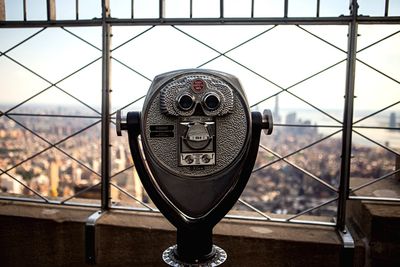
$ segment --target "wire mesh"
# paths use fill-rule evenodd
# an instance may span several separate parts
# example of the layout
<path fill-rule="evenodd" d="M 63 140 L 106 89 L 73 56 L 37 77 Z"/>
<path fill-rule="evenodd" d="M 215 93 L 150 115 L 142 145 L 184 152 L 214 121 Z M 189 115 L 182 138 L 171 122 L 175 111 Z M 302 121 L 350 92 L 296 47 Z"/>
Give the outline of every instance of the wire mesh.
<path fill-rule="evenodd" d="M 318 126 L 296 118 L 296 114 L 286 113 L 286 123 L 283 119 L 276 123 L 277 134 L 287 139 L 276 138 L 261 142 L 259 160 L 253 172 L 252 180 L 257 186 L 248 186 L 235 208 L 255 212 L 249 218 L 272 221 L 334 225 L 340 195 L 344 189 L 339 187 L 340 161 L 344 160 L 340 152 L 341 140 L 337 137 L 347 126 L 342 122 L 343 109 L 353 109 L 341 100 L 336 100 L 342 112 L 336 113 L 320 105 L 318 100 L 303 91 L 318 79 L 328 78 L 334 84 L 334 74 L 342 73 L 343 84 L 334 90 L 326 90 L 327 94 L 332 91 L 344 93 L 345 64 L 349 59 L 347 45 L 339 43 L 314 27 L 318 27 L 329 32 L 341 27 L 343 41 L 347 41 L 352 36 L 347 36 L 347 23 L 364 24 L 395 24 L 394 29 L 358 49 L 356 53 L 357 70 L 363 68 L 391 82 L 391 87 L 398 89 L 400 79 L 389 69 L 383 68 L 362 55 L 399 38 L 400 10 L 395 1 L 386 1 L 369 6 L 359 2 L 359 14 L 354 18 L 348 8 L 348 1 L 344 1 L 333 8 L 325 1 L 309 1 L 301 8 L 297 6 L 295 1 L 284 1 L 280 7 L 272 6 L 267 7 L 265 1 L 243 1 L 243 8 L 236 9 L 230 1 L 217 0 L 203 1 L 196 0 L 186 1 L 139 1 L 110 1 L 111 14 L 106 1 L 75 1 L 71 15 L 62 15 L 61 1 L 47 1 L 44 16 L 36 14 L 29 1 L 23 1 L 19 12 L 5 1 L 0 1 L 0 7 L 4 7 L 4 15 L 0 14 L 0 27 L 41 27 L 0 52 L 0 58 L 12 62 L 46 84 L 45 88 L 0 111 L 0 118 L 9 120 L 44 144 L 42 148 L 12 166 L 1 166 L 0 179 L 19 184 L 41 202 L 64 204 L 76 203 L 70 201 L 101 186 L 111 192 L 113 208 L 144 210 L 156 211 L 135 176 L 127 145 L 111 136 L 111 155 L 111 173 L 101 173 L 100 169 L 81 160 L 62 145 L 79 134 L 95 128 L 104 116 L 99 108 L 79 97 L 79 93 L 64 89 L 62 84 L 96 64 L 104 64 L 104 48 L 68 26 L 113 26 L 113 42 L 117 39 L 117 44 L 109 49 L 113 70 L 103 73 L 103 79 L 112 76 L 113 95 L 125 101 L 112 103 L 115 108 L 106 113 L 108 121 L 106 127 L 112 135 L 114 131 L 112 117 L 118 109 L 139 109 L 147 88 L 159 68 L 167 70 L 178 67 L 216 68 L 223 66 L 235 73 L 239 68 L 244 74 L 243 85 L 250 80 L 266 93 L 261 97 L 249 98 L 252 108 L 266 106 L 270 108 L 286 101 L 292 102 L 319 115 Z M 96 182 L 75 193 L 55 201 L 27 185 L 12 171 L 42 154 L 54 150 L 99 178 L 103 175 L 109 176 L 110 184 Z M 51 79 L 17 58 L 16 50 L 35 41 L 44 33 L 49 32 L 49 27 L 55 27 L 95 53 L 103 53 L 57 79 Z M 363 157 L 368 153 L 383 155 L 388 159 L 384 172 L 360 181 L 354 166 L 361 164 L 367 167 L 377 162 L 374 158 L 370 163 L 352 159 L 350 198 L 371 199 L 365 189 L 382 182 L 397 179 L 399 170 L 399 150 L 367 134 L 365 130 L 399 131 L 398 124 L 386 126 L 365 123 L 386 112 L 396 112 L 396 107 L 400 100 L 387 97 L 386 105 L 378 107 L 366 114 L 358 115 L 357 98 L 354 109 L 355 115 L 352 125 L 353 140 L 360 138 L 373 144 L 374 148 L 354 148 L 356 157 Z M 313 56 L 298 57 L 297 62 L 292 57 L 309 51 L 290 43 L 281 42 L 282 61 L 287 61 L 286 68 L 291 77 L 278 77 L 271 64 L 257 65 L 255 61 L 262 62 L 262 55 L 278 53 L 272 49 L 268 51 L 268 45 L 279 39 L 279 33 L 296 36 L 307 40 L 309 44 L 324 47 L 326 54 L 336 56 L 320 66 L 312 63 Z M 90 112 L 86 114 L 37 114 L 20 110 L 29 103 L 54 90 L 71 99 Z M 23 117 L 40 118 L 90 120 L 89 124 L 59 140 L 50 140 L 32 127 L 23 122 Z M 190 47 L 193 51 L 187 54 L 192 61 L 188 67 L 186 55 L 181 58 L 182 62 L 174 62 L 174 56 L 168 57 L 168 42 L 157 42 L 157 36 L 179 37 L 181 48 Z M 252 32 L 237 40 L 231 36 L 218 43 L 219 27 L 213 25 L 225 25 L 222 31 L 234 32 L 246 25 L 242 30 Z M 396 201 L 400 198 L 378 194 L 373 200 Z M 307 69 L 308 73 L 296 76 L 295 64 L 299 68 Z M 256 50 L 259 57 L 250 61 L 249 50 Z M 331 167 L 315 165 L 320 161 L 330 161 Z M 299 138 L 298 132 L 306 140 L 293 142 L 292 138 Z M 328 219 L 315 218 L 311 215 L 326 215 Z M 354 76 L 364 78 L 365 74 L 349 73 Z M 147 50 L 141 51 L 140 43 L 145 44 Z M 149 58 L 140 60 L 141 52 Z M 231 213 L 232 218 L 245 218 Z M 130 27 L 116 27 L 119 25 L 137 25 Z M 316 200 L 312 197 L 317 191 L 319 196 Z M 292 206 L 288 211 L 281 205 Z M 175 7 L 184 3 L 180 11 Z M 96 138 L 101 139 L 98 128 Z M 97 165 L 110 164 L 97 161 Z M 0 196 L 4 199 L 11 198 L 7 195 Z M 193 25 L 200 30 L 193 32 Z M 291 149 L 283 149 L 291 143 Z M 368 195 L 359 196 L 360 192 Z"/>

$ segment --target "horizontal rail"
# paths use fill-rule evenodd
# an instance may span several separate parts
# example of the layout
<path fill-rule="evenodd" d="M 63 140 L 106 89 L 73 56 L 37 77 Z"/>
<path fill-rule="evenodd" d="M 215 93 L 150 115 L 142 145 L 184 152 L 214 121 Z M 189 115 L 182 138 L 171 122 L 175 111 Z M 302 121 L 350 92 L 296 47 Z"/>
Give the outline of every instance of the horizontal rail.
<path fill-rule="evenodd" d="M 277 218 L 273 218 L 269 220 L 263 217 L 258 217 L 235 215 L 233 215 L 229 214 L 225 216 L 225 218 L 230 219 L 236 219 L 250 221 L 266 221 L 274 223 L 289 223 L 286 219 Z M 290 220 L 289 222 L 295 224 L 321 226 L 329 226 L 334 227 L 337 225 L 333 222 L 316 221 L 308 220 Z"/>
<path fill-rule="evenodd" d="M 351 22 L 351 17 L 347 16 L 340 16 L 338 17 L 300 17 L 278 18 L 150 18 L 136 19 L 114 18 L 108 18 L 104 21 L 113 26 L 124 26 L 165 25 L 346 25 Z M 98 18 L 87 20 L 57 20 L 13 21 L 0 21 L 0 28 L 41 27 L 71 27 L 94 26 L 102 26 L 102 20 Z M 379 17 L 359 16 L 357 19 L 357 23 L 364 24 L 396 24 L 400 23 L 400 16 L 388 17 Z"/>
<path fill-rule="evenodd" d="M 151 18 L 135 19 L 113 18 L 107 19 L 107 22 L 116 26 L 119 25 L 284 25 L 292 25 L 303 24 L 308 25 L 319 24 L 323 25 L 338 24 L 346 24 L 350 22 L 350 17 L 346 16 L 341 16 L 339 17 L 327 17 L 323 18 L 305 17 L 281 18 L 274 18 L 270 17 L 260 18 L 212 18 L 157 18 L 153 19 Z"/>
<path fill-rule="evenodd" d="M 153 25 L 299 25 L 297 24 L 306 25 L 333 25 L 340 24 L 344 25 L 350 23 L 350 18 L 346 16 L 341 17 L 323 18 L 175 18 L 177 19 L 169 18 L 158 18 L 130 19 L 110 18 L 106 19 L 106 23 L 116 26 L 129 26 L 136 25 L 134 26 Z M 59 20 L 47 21 L 43 20 L 37 21 L 0 21 L 0 28 L 40 27 L 71 27 L 94 26 L 102 26 L 102 19 L 97 19 L 85 20 Z"/>
<path fill-rule="evenodd" d="M 22 197 L 17 197 L 0 195 L 0 200 L 11 201 L 23 202 L 40 204 L 44 204 L 57 205 L 64 206 L 85 207 L 96 208 L 100 208 L 100 203 L 98 204 L 83 202 L 66 202 L 54 200 L 50 200 L 46 201 L 39 199 L 30 198 Z"/>
<path fill-rule="evenodd" d="M 70 118 L 89 119 L 99 119 L 102 117 L 100 116 L 96 116 L 78 115 L 58 114 L 44 114 L 26 113 L 17 113 L 11 112 L 9 113 L 5 112 L 7 113 L 2 113 L 3 115 L 12 116 L 20 116 L 39 117 L 49 117 L 54 118 L 52 117 L 59 118 Z"/>
<path fill-rule="evenodd" d="M 400 16 L 381 17 L 369 16 L 358 16 L 356 19 L 357 23 L 362 24 L 396 24 L 400 23 Z"/>
<path fill-rule="evenodd" d="M 376 197 L 364 196 L 349 196 L 349 199 L 352 200 L 357 200 L 370 201 L 374 201 L 391 202 L 399 202 L 400 204 L 400 198 L 381 197 Z"/>
<path fill-rule="evenodd" d="M 114 203 L 112 203 L 110 208 L 113 210 L 131 211 L 142 212 L 159 213 L 161 212 L 157 209 L 155 209 L 149 210 L 148 208 L 142 207 L 137 207 L 123 206 L 119 206 Z"/>
<path fill-rule="evenodd" d="M 102 24 L 102 20 L 100 19 L 93 19 L 89 20 L 64 20 L 46 21 L 42 20 L 38 21 L 0 21 L 0 28 L 30 28 L 53 27 L 80 27 L 101 26 Z"/>
<path fill-rule="evenodd" d="M 330 125 L 320 124 L 322 125 L 316 124 L 288 124 L 278 123 L 274 123 L 274 127 L 292 127 L 311 128 L 339 128 L 339 129 L 343 128 L 343 125 Z M 356 129 L 374 129 L 393 130 L 400 130 L 400 127 L 372 126 L 353 125 L 353 128 Z"/>
<path fill-rule="evenodd" d="M 288 223 L 287 219 L 283 218 L 274 218 L 272 217 L 269 219 L 263 216 L 248 216 L 238 215 L 228 214 L 223 218 L 228 219 L 234 219 L 246 221 L 263 221 L 275 223 Z M 336 224 L 333 222 L 322 221 L 304 220 L 290 220 L 290 223 L 302 225 L 324 226 L 335 227 Z M 137 207 L 119 206 L 114 205 L 110 207 L 114 210 L 134 211 L 139 212 L 148 212 L 159 213 L 159 210 L 155 209 L 152 211 L 150 211 L 146 208 Z"/>

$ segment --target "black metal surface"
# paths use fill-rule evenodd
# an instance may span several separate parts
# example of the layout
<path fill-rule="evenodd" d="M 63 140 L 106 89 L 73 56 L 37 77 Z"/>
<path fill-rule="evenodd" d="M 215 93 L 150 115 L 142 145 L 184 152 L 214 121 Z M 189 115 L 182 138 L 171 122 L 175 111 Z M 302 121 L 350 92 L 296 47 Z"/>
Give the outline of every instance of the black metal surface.
<path fill-rule="evenodd" d="M 233 175 L 234 171 L 239 177 L 236 183 L 220 202 L 216 207 L 212 207 L 211 211 L 207 214 L 198 219 L 186 217 L 175 208 L 165 197 L 159 189 L 153 182 L 152 173 L 146 165 L 143 159 L 138 137 L 141 132 L 140 127 L 140 112 L 129 112 L 127 115 L 127 125 L 131 152 L 138 174 L 147 193 L 162 213 L 178 230 L 177 240 L 178 244 L 177 257 L 188 262 L 194 262 L 197 260 L 207 260 L 210 256 L 212 245 L 212 229 L 225 215 L 234 205 L 244 189 L 250 176 L 257 156 L 262 125 L 262 115 L 258 112 L 252 112 L 252 130 L 250 143 L 242 160 L 247 164 L 242 164 L 228 175 Z"/>
<path fill-rule="evenodd" d="M 175 252 L 177 258 L 185 262 L 190 263 L 205 262 L 214 257 L 216 252 L 213 249 L 212 233 L 212 229 L 208 228 L 203 228 L 194 230 L 182 228 L 177 228 L 177 248 Z"/>
<path fill-rule="evenodd" d="M 97 211 L 88 217 L 88 218 L 85 225 L 85 255 L 86 263 L 92 265 L 96 264 L 96 235 L 95 228 L 97 220 L 104 214 L 100 211 Z"/>
<path fill-rule="evenodd" d="M 138 26 L 155 25 L 300 25 L 347 25 L 351 20 L 351 16 L 340 16 L 338 17 L 314 17 L 306 18 L 295 17 L 273 18 L 160 18 L 127 19 L 125 18 L 107 18 L 106 21 L 110 26 L 125 26 L 134 25 Z M 84 19 L 80 20 L 67 20 L 45 21 L 0 21 L 0 28 L 21 28 L 56 27 L 84 27 L 101 26 L 102 24 L 102 18 L 95 18 L 91 20 Z M 384 17 L 357 16 L 357 22 L 361 24 L 396 24 L 400 23 L 400 16 Z"/>
<path fill-rule="evenodd" d="M 352 22 L 349 25 L 348 51 L 347 64 L 345 100 L 344 108 L 343 121 L 342 143 L 341 158 L 339 193 L 339 197 L 337 217 L 337 227 L 339 231 L 344 231 L 346 224 L 346 209 L 347 199 L 349 195 L 350 173 L 352 142 L 354 97 L 355 79 L 356 58 L 357 40 L 357 25 L 356 20 L 358 8 L 357 0 L 353 0 L 350 7 L 353 18 Z"/>
<path fill-rule="evenodd" d="M 111 197 L 110 192 L 111 161 L 110 150 L 110 124 L 111 120 L 110 115 L 110 87 L 111 55 L 110 46 L 111 48 L 111 26 L 104 21 L 109 17 L 109 0 L 103 0 L 102 3 L 103 21 L 102 25 L 103 29 L 102 34 L 102 49 L 103 53 L 102 58 L 102 91 L 101 136 L 101 167 L 102 189 L 101 200 L 102 210 L 108 210 Z"/>
<path fill-rule="evenodd" d="M 355 245 L 354 240 L 351 234 L 347 228 L 346 226 L 343 230 L 339 230 L 339 234 L 342 240 L 343 245 L 340 257 L 340 266 L 344 266 L 349 267 L 353 266 L 354 262 L 354 251 Z"/>

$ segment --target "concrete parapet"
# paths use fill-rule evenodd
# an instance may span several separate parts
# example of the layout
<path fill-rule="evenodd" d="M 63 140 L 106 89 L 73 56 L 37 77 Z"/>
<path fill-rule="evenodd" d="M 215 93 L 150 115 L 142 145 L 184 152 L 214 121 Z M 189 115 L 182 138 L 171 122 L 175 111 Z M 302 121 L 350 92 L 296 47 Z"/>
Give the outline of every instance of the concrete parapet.
<path fill-rule="evenodd" d="M 85 259 L 85 221 L 96 209 L 32 204 L 16 202 L 0 201 L 0 261 L 2 266 L 86 266 Z M 214 228 L 214 243 L 228 252 L 228 260 L 223 266 L 339 266 L 342 247 L 341 240 L 334 228 L 330 227 L 299 225 L 229 219 L 224 219 Z M 169 246 L 175 243 L 175 228 L 158 213 L 116 211 L 112 210 L 106 213 L 99 219 L 96 228 L 96 266 L 165 266 L 161 259 L 161 253 Z M 359 246 L 356 250 L 355 266 L 363 266 L 363 248 Z"/>

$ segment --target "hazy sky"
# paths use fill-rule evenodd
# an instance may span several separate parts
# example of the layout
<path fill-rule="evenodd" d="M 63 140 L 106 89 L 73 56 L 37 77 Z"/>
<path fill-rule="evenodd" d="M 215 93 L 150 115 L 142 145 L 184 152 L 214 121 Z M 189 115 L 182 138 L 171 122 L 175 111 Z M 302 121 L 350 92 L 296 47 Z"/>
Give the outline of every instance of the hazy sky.
<path fill-rule="evenodd" d="M 169 26 L 160 26 L 152 28 L 148 26 L 113 27 L 112 45 L 115 49 L 112 54 L 115 59 L 112 63 L 112 110 L 119 108 L 145 94 L 153 77 L 158 74 L 175 69 L 200 67 L 220 70 L 236 75 L 241 81 L 251 105 L 288 88 L 293 93 L 321 109 L 342 109 L 343 103 L 347 42 L 347 26 L 277 26 Z M 67 31 L 77 35 L 101 49 L 101 28 L 88 28 L 46 29 L 27 42 L 8 52 L 12 46 L 42 29 L 0 29 L 0 52 L 7 52 L 7 56 L 0 56 L 0 68 L 2 97 L 0 103 L 16 103 L 24 100 L 55 83 L 62 89 L 98 109 L 101 101 L 101 51 L 76 38 Z M 360 62 L 357 63 L 357 72 L 355 109 L 380 109 L 400 100 L 400 25 L 359 25 L 358 58 L 386 75 L 382 75 Z M 53 103 L 63 105 L 75 105 L 77 101 L 53 87 L 27 103 Z M 255 0 L 255 16 L 283 16 L 283 0 L 260 1 Z M 219 17 L 219 0 L 194 0 L 194 17 Z M 290 0 L 289 5 L 289 16 L 315 16 L 315 0 Z M 166 0 L 165 16 L 170 17 L 187 17 L 189 13 L 189 0 Z M 158 0 L 135 0 L 135 17 L 158 17 Z M 337 16 L 348 13 L 348 1 L 327 1 L 321 1 L 321 16 Z M 250 0 L 225 1 L 225 16 L 250 16 Z M 80 18 L 87 19 L 100 16 L 101 11 L 100 0 L 80 0 Z M 57 0 L 57 18 L 62 19 L 75 19 L 75 0 Z M 28 20 L 45 19 L 44 0 L 28 0 Z M 284 91 L 280 96 L 280 107 L 285 108 L 310 109 L 309 105 Z M 361 14 L 382 15 L 385 1 L 364 1 L 359 1 Z M 112 17 L 130 17 L 130 0 L 113 0 L 111 5 Z M 6 0 L 7 20 L 22 20 L 22 1 Z M 400 1 L 390 1 L 390 15 L 400 15 Z M 306 78 L 330 66 L 334 66 L 327 71 L 306 81 L 298 83 Z M 274 108 L 275 97 L 262 103 L 261 107 Z M 375 46 L 362 50 L 369 45 L 394 33 L 394 35 Z M 18 63 L 27 66 L 47 81 L 21 67 Z M 63 78 L 90 63 L 83 70 L 67 79 Z M 118 46 L 137 35 L 141 35 L 121 47 Z M 326 40 L 333 45 L 325 43 L 306 31 Z M 243 42 L 247 43 L 231 51 L 230 50 Z M 397 105 L 390 110 L 399 110 Z M 230 51 L 224 56 L 218 54 Z M 253 41 L 246 42 L 257 35 Z"/>

